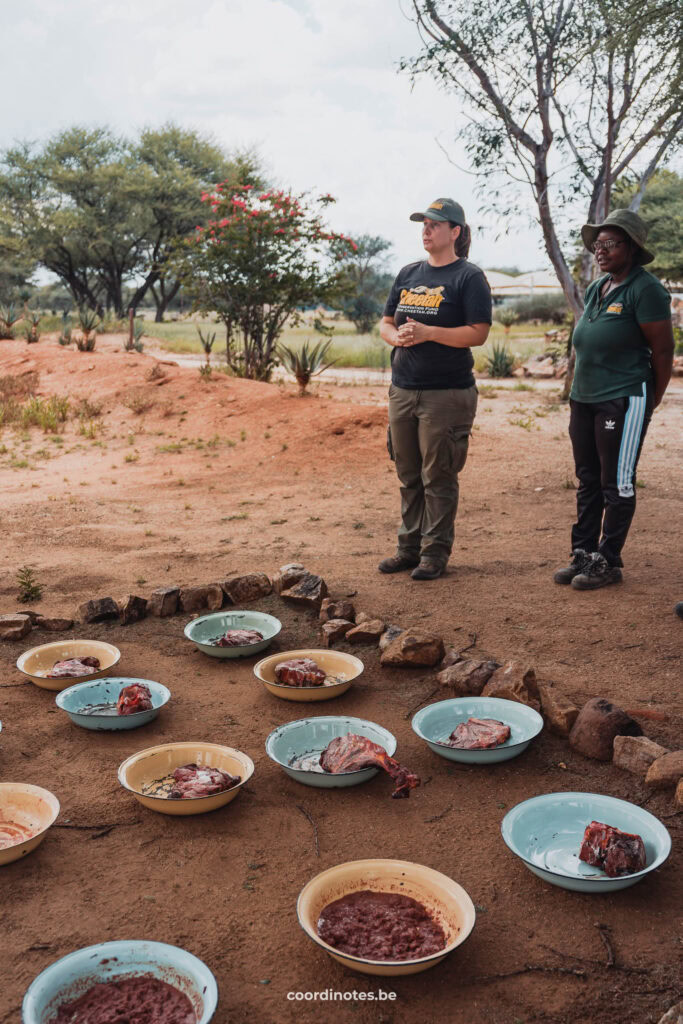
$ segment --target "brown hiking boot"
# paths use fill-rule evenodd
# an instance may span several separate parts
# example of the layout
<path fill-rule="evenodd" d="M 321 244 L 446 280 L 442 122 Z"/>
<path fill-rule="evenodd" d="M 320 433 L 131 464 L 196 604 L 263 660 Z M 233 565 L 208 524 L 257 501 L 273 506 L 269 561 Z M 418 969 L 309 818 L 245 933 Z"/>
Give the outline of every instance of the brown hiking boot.
<path fill-rule="evenodd" d="M 379 563 L 378 570 L 385 574 L 389 574 L 407 570 L 416 567 L 419 563 L 419 558 L 406 555 L 399 555 L 386 558 Z"/>
<path fill-rule="evenodd" d="M 421 559 L 420 564 L 411 572 L 411 577 L 416 580 L 432 580 L 441 576 L 445 570 L 445 566 L 427 559 Z"/>

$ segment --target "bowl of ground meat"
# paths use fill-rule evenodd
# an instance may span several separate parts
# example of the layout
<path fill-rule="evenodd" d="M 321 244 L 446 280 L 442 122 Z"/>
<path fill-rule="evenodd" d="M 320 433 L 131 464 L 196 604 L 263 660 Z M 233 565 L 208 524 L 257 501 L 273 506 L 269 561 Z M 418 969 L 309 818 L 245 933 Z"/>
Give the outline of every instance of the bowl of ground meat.
<path fill-rule="evenodd" d="M 167 687 L 155 681 L 137 678 L 119 677 L 105 677 L 100 679 L 76 684 L 58 693 L 55 702 L 60 709 L 66 712 L 73 723 L 83 728 L 96 731 L 109 731 L 130 730 L 147 724 L 156 718 L 160 711 L 169 701 L 171 694 Z"/>
<path fill-rule="evenodd" d="M 282 699 L 301 702 L 324 701 L 341 695 L 349 689 L 353 681 L 362 673 L 364 666 L 360 659 L 344 652 L 325 649 L 299 649 L 268 656 L 254 665 L 254 675 L 261 681 L 268 692 Z"/>
<path fill-rule="evenodd" d="M 59 814 L 60 806 L 58 799 L 49 791 L 38 786 L 25 783 L 3 782 L 0 786 L 0 866 L 21 859 L 33 851 L 43 840 Z"/>
<path fill-rule="evenodd" d="M 215 658 L 238 658 L 254 656 L 266 649 L 281 631 L 281 623 L 276 617 L 262 612 L 246 610 L 228 610 L 200 616 L 190 621 L 184 629 L 185 636 L 203 653 Z"/>
<path fill-rule="evenodd" d="M 120 659 L 120 650 L 113 645 L 102 641 L 74 639 L 43 644 L 27 651 L 18 658 L 16 665 L 19 671 L 26 676 L 37 686 L 52 691 L 60 691 L 75 684 L 107 676 Z"/>
<path fill-rule="evenodd" d="M 320 873 L 308 882 L 301 891 L 297 904 L 298 921 L 308 937 L 337 961 L 350 969 L 366 974 L 392 976 L 418 973 L 438 964 L 470 935 L 475 923 L 475 908 L 467 892 L 455 881 L 430 867 L 400 860 L 370 859 L 343 863 Z"/>
<path fill-rule="evenodd" d="M 213 811 L 232 801 L 254 772 L 254 764 L 250 757 L 241 751 L 219 744 L 196 742 L 177 742 L 164 744 L 139 751 L 125 760 L 118 769 L 118 780 L 143 806 L 160 813 L 171 815 L 191 815 Z"/>
<path fill-rule="evenodd" d="M 575 792 L 545 794 L 523 801 L 506 814 L 501 824 L 502 837 L 508 847 L 530 871 L 545 881 L 569 890 L 592 893 L 613 892 L 633 885 L 663 864 L 671 851 L 671 837 L 664 825 L 653 815 L 638 805 L 608 795 Z"/>
<path fill-rule="evenodd" d="M 448 699 L 427 706 L 416 713 L 412 720 L 413 731 L 438 755 L 449 760 L 472 764 L 491 764 L 514 758 L 524 751 L 543 728 L 543 717 L 533 709 L 520 703 L 499 698 L 469 697 Z"/>
<path fill-rule="evenodd" d="M 22 1024 L 112 1024 L 116 1022 L 144 1020 L 148 1024 L 207 1024 L 213 1017 L 218 1001 L 217 985 L 213 973 L 202 961 L 184 949 L 159 942 L 135 940 L 123 940 L 102 943 L 77 950 L 52 963 L 35 978 L 25 994 L 22 1006 Z"/>

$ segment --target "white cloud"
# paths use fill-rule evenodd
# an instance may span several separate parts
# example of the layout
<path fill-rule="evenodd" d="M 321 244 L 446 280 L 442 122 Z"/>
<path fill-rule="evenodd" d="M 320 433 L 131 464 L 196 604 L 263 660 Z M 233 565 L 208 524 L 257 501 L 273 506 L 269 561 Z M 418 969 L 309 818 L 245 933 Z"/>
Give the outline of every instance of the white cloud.
<path fill-rule="evenodd" d="M 6 110 L 0 134 L 2 147 L 24 138 L 40 139 L 73 123 L 107 124 L 124 133 L 169 120 L 208 131 L 227 148 L 255 146 L 278 182 L 299 190 L 317 188 L 332 192 L 340 200 L 330 216 L 336 229 L 384 235 L 393 242 L 396 266 L 422 256 L 418 227 L 408 221 L 408 214 L 440 195 L 451 195 L 461 201 L 475 230 L 472 258 L 484 265 L 519 264 L 525 269 L 546 264 L 538 233 L 522 223 L 511 238 L 493 241 L 497 229 L 478 213 L 472 178 L 451 165 L 435 140 L 455 151 L 452 141 L 458 110 L 455 100 L 423 78 L 412 88 L 409 77 L 396 71 L 399 59 L 418 50 L 418 35 L 396 0 L 219 0 L 206 4 L 177 0 L 120 0 L 95 4 L 88 0 L 13 0 L 4 6 L 4 28 L 12 43 L 3 53 L 3 81 L 15 83 L 16 95 Z"/>

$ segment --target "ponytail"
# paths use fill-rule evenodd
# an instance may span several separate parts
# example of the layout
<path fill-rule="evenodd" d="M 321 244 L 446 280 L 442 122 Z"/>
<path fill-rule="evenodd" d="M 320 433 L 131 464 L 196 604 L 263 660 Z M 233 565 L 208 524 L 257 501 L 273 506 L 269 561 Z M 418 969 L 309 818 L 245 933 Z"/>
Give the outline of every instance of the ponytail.
<path fill-rule="evenodd" d="M 471 241 L 471 230 L 468 224 L 464 225 L 465 226 L 460 225 L 461 229 L 458 237 L 455 242 L 455 254 L 460 258 L 467 258 L 470 249 Z M 451 227 L 456 227 L 457 225 L 451 222 Z"/>

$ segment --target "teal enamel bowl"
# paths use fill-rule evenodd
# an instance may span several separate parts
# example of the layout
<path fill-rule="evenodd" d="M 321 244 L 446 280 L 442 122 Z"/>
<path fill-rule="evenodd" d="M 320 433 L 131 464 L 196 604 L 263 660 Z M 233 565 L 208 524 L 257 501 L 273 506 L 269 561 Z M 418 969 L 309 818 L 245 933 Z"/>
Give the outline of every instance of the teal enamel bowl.
<path fill-rule="evenodd" d="M 53 1019 L 60 1005 L 78 998 L 95 985 L 130 976 L 150 975 L 177 988 L 188 997 L 194 1009 L 197 1024 L 209 1024 L 218 1003 L 218 989 L 214 975 L 202 961 L 184 949 L 159 942 L 135 940 L 121 940 L 102 943 L 79 949 L 52 963 L 36 977 L 27 990 L 22 1003 L 22 1024 L 44 1024 Z"/>
<path fill-rule="evenodd" d="M 201 616 L 189 622 L 184 629 L 184 635 L 202 652 L 214 658 L 230 659 L 253 656 L 265 650 L 281 631 L 282 627 L 281 623 L 276 617 L 262 612 L 246 610 L 226 610 Z M 230 629 L 254 629 L 262 634 L 263 640 L 257 643 L 234 647 L 218 647 L 212 642 Z"/>
<path fill-rule="evenodd" d="M 604 893 L 616 891 L 635 884 L 664 863 L 671 851 L 671 838 L 665 826 L 654 816 L 642 808 L 623 800 L 600 794 L 569 792 L 537 796 L 520 803 L 507 813 L 501 824 L 502 837 L 509 849 L 538 877 L 554 885 L 577 892 Z M 637 873 L 611 878 L 600 869 L 580 861 L 578 857 L 585 829 L 594 820 L 616 827 L 623 831 L 642 836 L 646 854 L 646 867 Z"/>
<path fill-rule="evenodd" d="M 387 730 L 375 723 L 358 718 L 345 716 L 322 716 L 290 722 L 277 728 L 268 736 L 265 744 L 267 755 L 295 781 L 318 788 L 337 788 L 353 786 L 367 781 L 377 775 L 378 767 L 342 773 L 332 773 L 292 768 L 290 762 L 296 757 L 309 754 L 315 760 L 333 739 L 352 733 L 360 735 L 383 747 L 391 757 L 395 752 L 397 744 L 395 737 Z"/>
<path fill-rule="evenodd" d="M 73 723 L 81 727 L 96 731 L 109 731 L 130 730 L 146 724 L 156 718 L 159 712 L 169 701 L 171 694 L 165 686 L 152 680 L 122 677 L 106 677 L 92 681 L 76 684 L 60 692 L 56 697 L 55 702 L 60 709 L 66 712 Z M 87 710 L 99 705 L 116 704 L 122 688 L 137 683 L 144 683 L 150 688 L 153 709 L 122 716 L 108 712 L 95 713 Z"/>
<path fill-rule="evenodd" d="M 543 719 L 539 713 L 523 704 L 499 698 L 474 696 L 444 700 L 421 709 L 412 719 L 412 728 L 419 737 L 426 742 L 433 752 L 449 760 L 471 764 L 493 764 L 514 758 L 524 751 L 532 740 L 543 730 Z M 465 722 L 470 718 L 491 718 L 510 726 L 510 737 L 502 744 L 494 748 L 469 750 L 450 747 L 445 742 L 459 724 Z"/>

